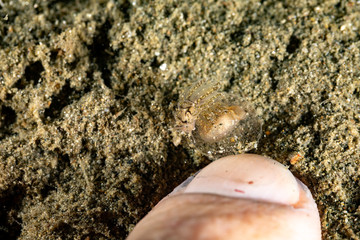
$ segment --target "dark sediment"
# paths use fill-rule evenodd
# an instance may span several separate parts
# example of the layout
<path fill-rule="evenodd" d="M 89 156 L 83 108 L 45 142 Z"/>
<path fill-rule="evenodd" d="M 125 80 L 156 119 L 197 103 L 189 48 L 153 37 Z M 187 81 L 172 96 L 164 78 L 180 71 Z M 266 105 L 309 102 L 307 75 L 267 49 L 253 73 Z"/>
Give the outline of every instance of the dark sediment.
<path fill-rule="evenodd" d="M 360 135 L 360 3 L 351 1 L 239 1 L 234 3 L 219 1 L 197 1 L 193 3 L 172 1 L 147 4 L 136 1 L 31 1 L 0 1 L 0 239 L 124 239 L 135 223 L 175 186 L 209 162 L 207 158 L 185 144 L 174 147 L 170 128 L 173 123 L 173 115 L 180 92 L 192 83 L 202 78 L 218 79 L 224 86 L 225 91 L 237 94 L 253 104 L 263 122 L 264 135 L 253 152 L 272 157 L 285 165 L 310 188 L 319 207 L 322 223 L 323 239 L 360 239 Z"/>

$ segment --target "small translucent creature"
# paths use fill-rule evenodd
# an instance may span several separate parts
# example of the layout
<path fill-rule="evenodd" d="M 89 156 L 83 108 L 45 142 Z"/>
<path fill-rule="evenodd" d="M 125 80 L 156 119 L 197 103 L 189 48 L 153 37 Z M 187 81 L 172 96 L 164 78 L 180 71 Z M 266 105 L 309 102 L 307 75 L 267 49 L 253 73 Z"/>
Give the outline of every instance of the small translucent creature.
<path fill-rule="evenodd" d="M 187 134 L 196 148 L 211 158 L 215 158 L 231 154 L 242 152 L 254 147 L 261 134 L 261 124 L 253 109 L 249 104 L 230 94 L 220 91 L 221 86 L 219 82 L 202 80 L 193 85 L 181 95 L 175 115 L 176 123 L 175 129 L 180 130 Z"/>

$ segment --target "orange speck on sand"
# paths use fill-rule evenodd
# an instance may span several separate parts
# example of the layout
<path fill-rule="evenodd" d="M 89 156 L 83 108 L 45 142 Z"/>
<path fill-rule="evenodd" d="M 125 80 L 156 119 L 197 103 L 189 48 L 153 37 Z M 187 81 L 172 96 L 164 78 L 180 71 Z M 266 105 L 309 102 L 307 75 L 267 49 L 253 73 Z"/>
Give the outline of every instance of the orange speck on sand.
<path fill-rule="evenodd" d="M 295 164 L 302 158 L 302 155 L 298 154 L 295 154 L 295 155 L 291 157 L 290 162 L 290 164 L 294 165 Z"/>

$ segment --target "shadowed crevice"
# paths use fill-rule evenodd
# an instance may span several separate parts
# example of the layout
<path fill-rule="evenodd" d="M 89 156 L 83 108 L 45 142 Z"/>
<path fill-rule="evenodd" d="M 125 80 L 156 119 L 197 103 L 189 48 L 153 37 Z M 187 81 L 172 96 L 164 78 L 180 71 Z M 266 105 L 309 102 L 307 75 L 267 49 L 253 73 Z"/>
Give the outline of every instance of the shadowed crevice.
<path fill-rule="evenodd" d="M 0 193 L 0 204 L 1 208 L 0 215 L 0 239 L 10 239 L 8 240 L 17 239 L 20 235 L 22 227 L 22 220 L 18 216 L 18 212 L 20 209 L 21 203 L 25 195 L 25 189 L 19 185 L 15 185 L 1 192 Z"/>
<path fill-rule="evenodd" d="M 65 85 L 63 86 L 61 90 L 57 95 L 53 96 L 52 95 L 52 100 L 50 105 L 49 108 L 45 109 L 44 115 L 44 119 L 42 120 L 48 121 L 52 121 L 55 119 L 59 118 L 62 111 L 65 107 L 80 99 L 83 95 L 90 91 L 90 87 L 88 86 L 86 87 L 82 90 L 77 90 L 73 88 L 70 87 L 70 82 L 66 81 Z"/>
<path fill-rule="evenodd" d="M 31 85 L 35 86 L 39 83 L 41 76 L 41 74 L 44 70 L 44 68 L 41 62 L 42 61 L 37 61 L 33 63 L 32 63 L 25 68 L 25 71 L 24 76 L 19 79 L 13 86 L 19 89 L 23 89 L 29 84 L 33 84 Z"/>
<path fill-rule="evenodd" d="M 293 34 L 290 38 L 289 44 L 287 45 L 286 50 L 289 54 L 291 54 L 295 52 L 299 47 L 301 43 L 301 40 L 295 36 Z"/>

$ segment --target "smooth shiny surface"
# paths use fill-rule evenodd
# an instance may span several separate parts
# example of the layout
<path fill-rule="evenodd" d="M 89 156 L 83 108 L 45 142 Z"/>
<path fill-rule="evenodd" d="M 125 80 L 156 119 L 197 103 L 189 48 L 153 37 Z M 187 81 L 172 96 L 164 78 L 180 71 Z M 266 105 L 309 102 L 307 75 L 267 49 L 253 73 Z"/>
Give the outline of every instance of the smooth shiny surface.
<path fill-rule="evenodd" d="M 226 157 L 213 162 L 201 171 L 192 179 L 186 181 L 160 202 L 135 228 L 128 238 L 129 240 L 138 239 L 210 239 L 249 239 L 262 240 L 275 239 L 298 240 L 302 239 L 315 240 L 321 240 L 320 220 L 317 207 L 308 188 L 298 180 L 281 164 L 271 159 L 262 156 L 249 154 L 243 154 Z"/>

